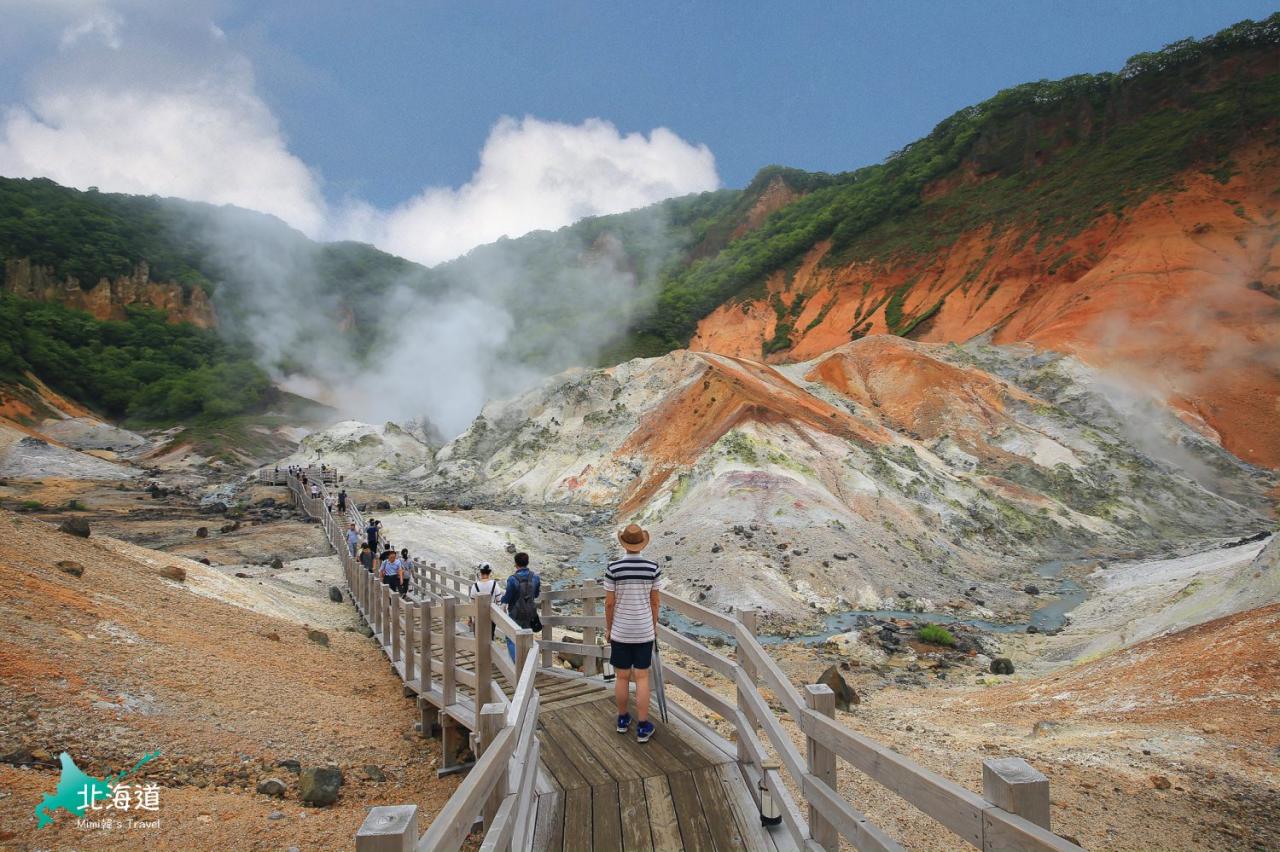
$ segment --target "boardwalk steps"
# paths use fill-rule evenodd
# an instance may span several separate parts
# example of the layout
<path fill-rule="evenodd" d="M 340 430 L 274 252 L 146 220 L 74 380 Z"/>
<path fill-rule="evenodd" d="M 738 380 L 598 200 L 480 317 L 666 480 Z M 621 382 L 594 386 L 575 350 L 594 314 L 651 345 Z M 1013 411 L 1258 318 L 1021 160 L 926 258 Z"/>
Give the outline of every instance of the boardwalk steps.
<path fill-rule="evenodd" d="M 320 482 L 321 498 L 311 498 L 297 476 L 262 470 L 259 481 L 289 486 L 297 505 L 319 520 L 343 564 L 350 596 L 421 710 L 424 736 L 440 731 L 446 771 L 466 767 L 466 752 L 476 756 L 466 778 L 420 837 L 415 806 L 375 807 L 356 837 L 358 852 L 385 850 L 458 850 L 477 824 L 483 850 L 683 849 L 836 850 L 842 837 L 857 849 L 889 850 L 902 848 L 836 792 L 841 762 L 890 790 L 968 843 L 981 850 L 1079 850 L 1050 831 L 1048 780 L 1019 758 L 985 760 L 981 796 L 834 721 L 834 697 L 827 686 L 796 687 L 755 638 L 756 612 L 722 614 L 663 591 L 662 604 L 732 637 L 731 653 L 718 653 L 660 625 L 659 645 L 696 661 L 732 686 L 733 698 L 726 698 L 671 662 L 663 662 L 665 684 L 721 718 L 734 732 L 730 743 L 677 702 L 669 702 L 671 719 L 646 746 L 615 733 L 612 688 L 596 674 L 609 649 L 600 643 L 602 590 L 595 582 L 542 594 L 542 634 L 519 628 L 489 596 L 469 600 L 469 580 L 432 565 L 418 567 L 404 601 L 366 572 L 347 550 L 342 531 L 347 520 L 365 528 L 360 511 L 349 503 L 345 519 L 327 509 L 328 486 L 341 481 L 335 471 L 306 471 L 308 482 Z M 761 807 L 769 801 L 781 811 L 782 826 L 761 828 Z M 581 630 L 581 642 L 553 641 L 553 626 Z M 803 736 L 803 749 L 792 740 L 774 707 L 778 705 Z M 554 666 L 558 656 L 581 662 L 577 674 Z M 492 627 L 498 642 L 479 641 Z M 515 647 L 515 660 L 508 658 L 505 639 Z"/>

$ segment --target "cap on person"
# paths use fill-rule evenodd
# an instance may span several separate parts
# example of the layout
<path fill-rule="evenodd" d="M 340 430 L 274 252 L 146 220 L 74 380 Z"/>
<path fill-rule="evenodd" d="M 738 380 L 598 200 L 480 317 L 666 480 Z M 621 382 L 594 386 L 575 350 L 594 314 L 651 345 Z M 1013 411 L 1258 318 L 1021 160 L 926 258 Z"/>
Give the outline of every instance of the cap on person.
<path fill-rule="evenodd" d="M 485 562 L 481 562 L 478 566 L 478 572 L 482 575 L 487 575 L 491 573 L 492 569 L 489 563 Z"/>
<path fill-rule="evenodd" d="M 649 544 L 650 538 L 650 534 L 635 523 L 631 523 L 618 534 L 618 538 L 621 544 L 627 549 L 631 551 L 639 551 L 644 549 Z"/>

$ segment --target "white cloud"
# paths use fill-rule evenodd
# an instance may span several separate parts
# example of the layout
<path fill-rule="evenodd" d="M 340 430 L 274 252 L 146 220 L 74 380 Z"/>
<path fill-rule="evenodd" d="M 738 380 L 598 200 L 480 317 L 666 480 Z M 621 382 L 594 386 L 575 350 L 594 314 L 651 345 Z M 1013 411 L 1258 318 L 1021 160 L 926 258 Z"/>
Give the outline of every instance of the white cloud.
<path fill-rule="evenodd" d="M 91 36 L 96 37 L 112 50 L 120 50 L 121 44 L 120 29 L 124 21 L 118 12 L 107 9 L 94 10 L 63 30 L 60 40 L 62 50 L 71 49 L 84 38 Z"/>
<path fill-rule="evenodd" d="M 619 212 L 648 205 L 668 197 L 713 189 L 719 185 L 713 154 L 705 145 L 691 145 L 666 128 L 657 128 L 647 136 L 640 133 L 622 134 L 609 122 L 591 118 L 578 125 L 544 121 L 529 116 L 521 120 L 505 117 L 494 125 L 480 155 L 480 165 L 468 183 L 456 189 L 432 187 L 392 211 L 382 212 L 362 202 L 350 203 L 334 223 L 337 235 L 373 243 L 393 253 L 429 264 L 453 258 L 476 246 L 506 236 L 515 237 L 534 230 L 559 228 L 586 216 Z"/>

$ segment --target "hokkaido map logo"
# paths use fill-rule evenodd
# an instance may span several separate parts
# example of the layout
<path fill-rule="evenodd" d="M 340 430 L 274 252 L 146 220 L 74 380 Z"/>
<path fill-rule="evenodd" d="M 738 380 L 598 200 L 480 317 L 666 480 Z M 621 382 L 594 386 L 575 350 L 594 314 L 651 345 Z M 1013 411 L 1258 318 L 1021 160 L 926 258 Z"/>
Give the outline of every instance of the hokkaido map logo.
<path fill-rule="evenodd" d="M 160 788 L 155 784 L 132 784 L 124 782 L 161 754 L 158 750 L 144 756 L 132 767 L 102 779 L 84 774 L 65 751 L 60 755 L 61 775 L 55 791 L 43 799 L 35 808 L 38 829 L 55 822 L 55 813 L 62 811 L 75 817 L 77 827 L 83 829 L 126 829 L 153 828 L 159 826 Z"/>

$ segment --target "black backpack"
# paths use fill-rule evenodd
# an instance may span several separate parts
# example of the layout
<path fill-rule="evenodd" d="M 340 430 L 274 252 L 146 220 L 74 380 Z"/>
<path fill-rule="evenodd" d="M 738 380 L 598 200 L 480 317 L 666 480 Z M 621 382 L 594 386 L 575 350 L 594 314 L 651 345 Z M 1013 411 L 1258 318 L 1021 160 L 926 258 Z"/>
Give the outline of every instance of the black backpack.
<path fill-rule="evenodd" d="M 518 594 L 516 600 L 511 606 L 510 615 L 517 625 L 523 628 L 535 629 L 534 624 L 539 621 L 535 601 L 533 576 L 530 574 L 526 576 L 517 578 L 518 588 Z"/>

